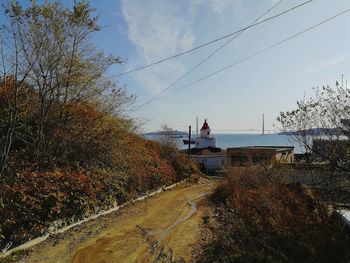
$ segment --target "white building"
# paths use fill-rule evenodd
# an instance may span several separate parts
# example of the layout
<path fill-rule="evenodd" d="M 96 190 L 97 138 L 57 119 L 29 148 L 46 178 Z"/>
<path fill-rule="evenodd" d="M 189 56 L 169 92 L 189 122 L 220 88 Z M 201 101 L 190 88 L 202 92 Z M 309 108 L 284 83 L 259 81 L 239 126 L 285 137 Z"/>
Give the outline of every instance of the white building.
<path fill-rule="evenodd" d="M 205 121 L 200 131 L 200 137 L 197 137 L 195 140 L 195 148 L 200 149 L 211 147 L 216 147 L 216 142 L 215 138 L 211 137 L 211 131 L 208 124 L 206 120 Z"/>
<path fill-rule="evenodd" d="M 206 120 L 205 120 L 203 125 L 200 131 L 200 137 L 195 138 L 195 148 L 191 149 L 191 156 L 195 159 L 197 163 L 199 163 L 206 172 L 213 172 L 226 169 L 226 151 L 220 148 L 216 147 L 216 141 L 214 137 L 212 137 L 210 128 Z"/>

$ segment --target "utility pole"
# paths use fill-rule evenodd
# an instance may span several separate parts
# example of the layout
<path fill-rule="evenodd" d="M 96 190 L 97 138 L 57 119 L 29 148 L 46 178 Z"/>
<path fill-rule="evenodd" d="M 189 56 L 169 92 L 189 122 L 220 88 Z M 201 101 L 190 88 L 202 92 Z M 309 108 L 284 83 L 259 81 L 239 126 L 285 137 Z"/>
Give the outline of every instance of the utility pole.
<path fill-rule="evenodd" d="M 189 160 L 191 157 L 191 125 L 189 125 L 189 137 L 188 150 Z"/>
<path fill-rule="evenodd" d="M 266 134 L 265 133 L 264 120 L 264 113 L 262 116 L 262 135 Z"/>

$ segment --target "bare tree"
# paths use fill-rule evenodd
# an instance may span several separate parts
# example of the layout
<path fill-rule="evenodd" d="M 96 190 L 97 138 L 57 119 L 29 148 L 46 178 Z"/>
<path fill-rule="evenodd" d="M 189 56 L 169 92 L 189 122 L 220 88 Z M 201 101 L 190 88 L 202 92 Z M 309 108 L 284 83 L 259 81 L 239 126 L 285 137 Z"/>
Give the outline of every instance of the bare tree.
<path fill-rule="evenodd" d="M 309 166 L 312 184 L 316 187 L 323 187 L 329 193 L 339 201 L 344 201 L 348 196 L 350 176 L 350 142 L 349 138 L 350 134 L 350 110 L 349 105 L 350 91 L 344 84 L 337 81 L 335 87 L 326 86 L 314 89 L 314 97 L 297 102 L 297 109 L 285 112 L 281 112 L 278 120 L 281 124 L 283 128 L 291 137 L 295 141 L 303 146 L 306 153 L 306 162 Z"/>
<path fill-rule="evenodd" d="M 35 152 L 38 159 L 45 155 L 47 151 L 47 143 L 45 129 L 52 111 L 58 112 L 59 118 L 55 119 L 55 125 L 64 126 L 69 120 L 69 113 L 68 108 L 70 104 L 85 101 L 96 104 L 102 112 L 115 115 L 122 114 L 133 102 L 136 97 L 128 95 L 124 87 L 120 87 L 116 81 L 106 77 L 107 71 L 112 65 L 122 63 L 121 57 L 107 56 L 101 51 L 95 48 L 91 41 L 91 36 L 100 29 L 97 23 L 97 18 L 93 14 L 94 10 L 84 1 L 75 1 L 72 9 L 66 8 L 58 1 L 39 4 L 32 0 L 30 6 L 25 8 L 17 2 L 11 1 L 7 4 L 2 4 L 5 20 L 1 28 L 0 59 L 2 66 L 1 87 L 7 99 L 6 111 L 8 122 L 1 138 L 0 172 L 3 170 L 11 149 L 11 143 L 18 116 L 18 95 L 33 90 L 38 96 L 35 113 L 36 128 L 33 137 L 36 146 Z"/>
<path fill-rule="evenodd" d="M 19 6 L 14 4 L 8 10 L 3 3 L 2 7 L 5 11 L 5 21 L 0 28 L 0 55 L 1 65 L 0 90 L 1 94 L 5 99 L 6 105 L 2 105 L 2 113 L 7 116 L 4 118 L 5 122 L 1 124 L 0 153 L 0 179 L 5 169 L 5 165 L 8 159 L 13 141 L 14 134 L 17 126 L 18 116 L 19 94 L 22 93 L 34 64 L 38 57 L 31 53 L 32 61 L 27 61 L 25 60 L 21 51 L 20 37 L 17 31 L 17 24 L 12 19 L 12 17 L 20 12 Z"/>

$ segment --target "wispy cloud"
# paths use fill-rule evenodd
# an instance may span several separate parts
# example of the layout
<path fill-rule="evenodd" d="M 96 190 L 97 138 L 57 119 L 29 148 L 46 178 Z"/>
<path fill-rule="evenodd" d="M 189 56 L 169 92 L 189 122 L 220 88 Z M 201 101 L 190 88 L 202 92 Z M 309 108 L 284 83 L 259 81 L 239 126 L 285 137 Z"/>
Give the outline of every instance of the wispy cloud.
<path fill-rule="evenodd" d="M 305 68 L 305 72 L 309 74 L 313 74 L 321 72 L 325 70 L 333 67 L 343 62 L 346 58 L 346 56 L 344 55 L 340 55 L 331 58 L 325 59 L 323 60 L 308 66 Z"/>
<path fill-rule="evenodd" d="M 233 0 L 235 1 L 229 0 L 212 0 L 209 2 L 210 7 L 212 8 L 214 12 L 221 15 L 223 12 L 228 10 L 229 9 L 233 9 L 233 7 L 236 7 L 241 5 L 240 0 Z"/>
<path fill-rule="evenodd" d="M 147 64 L 177 53 L 191 48 L 195 41 L 195 37 L 192 31 L 191 19 L 187 17 L 183 14 L 183 10 L 177 1 L 153 0 L 146 0 L 136 1 L 122 0 L 122 10 L 124 18 L 128 25 L 127 33 L 130 40 L 136 47 L 137 53 L 130 61 L 130 67 Z M 178 61 L 171 61 L 160 66 L 151 68 L 135 75 L 145 88 L 153 93 L 157 93 L 161 89 L 165 79 L 169 79 L 169 73 L 175 75 L 183 73 L 186 68 L 184 64 Z"/>
<path fill-rule="evenodd" d="M 236 18 L 244 15 L 248 8 L 242 0 L 185 0 L 181 1 L 157 0 L 140 0 L 136 1 L 122 0 L 122 14 L 127 26 L 126 33 L 130 41 L 135 46 L 136 52 L 129 57 L 127 68 L 130 69 L 148 64 L 178 53 L 189 49 L 193 47 L 196 41 L 195 26 L 196 19 L 206 13 L 206 18 L 210 17 L 211 24 L 221 24 L 225 21 L 231 21 L 234 13 Z M 133 74 L 142 87 L 146 89 L 153 94 L 157 94 L 161 90 L 165 88 L 178 76 L 180 76 L 188 70 L 185 63 L 180 60 L 171 60 L 166 63 L 143 70 Z M 215 35 L 213 32 L 207 32 Z"/>

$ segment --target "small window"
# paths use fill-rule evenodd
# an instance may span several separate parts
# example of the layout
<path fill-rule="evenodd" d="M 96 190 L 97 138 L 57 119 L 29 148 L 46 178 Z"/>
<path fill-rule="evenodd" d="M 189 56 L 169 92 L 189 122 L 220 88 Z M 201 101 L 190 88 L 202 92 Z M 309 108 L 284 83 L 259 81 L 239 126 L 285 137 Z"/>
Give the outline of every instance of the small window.
<path fill-rule="evenodd" d="M 244 166 L 248 164 L 248 158 L 245 156 L 232 156 L 231 158 L 231 162 L 232 166 Z"/>

